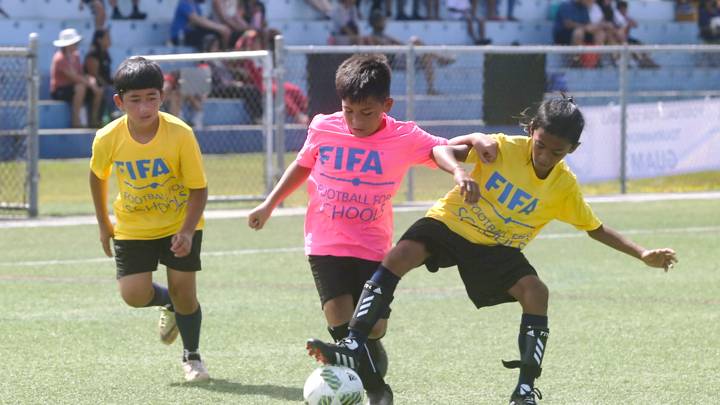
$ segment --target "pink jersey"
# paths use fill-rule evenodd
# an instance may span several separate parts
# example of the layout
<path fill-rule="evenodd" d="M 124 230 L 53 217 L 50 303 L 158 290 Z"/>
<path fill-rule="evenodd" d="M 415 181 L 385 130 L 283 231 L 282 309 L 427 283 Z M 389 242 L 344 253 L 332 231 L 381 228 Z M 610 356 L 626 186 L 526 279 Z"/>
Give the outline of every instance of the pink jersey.
<path fill-rule="evenodd" d="M 411 165 L 420 164 L 436 167 L 432 157 L 433 146 L 448 144 L 446 139 L 429 135 L 414 123 L 397 121 L 385 114 L 385 127 L 368 137 L 361 138 L 353 136 L 347 126 L 342 111 L 331 115 L 319 115 L 314 118 L 309 127 L 307 139 L 296 160 L 299 165 L 312 169 L 308 181 L 309 201 L 305 223 L 305 251 L 307 255 L 326 255 L 362 258 L 367 260 L 380 261 L 391 247 L 393 223 L 392 199 L 401 185 L 402 179 Z"/>

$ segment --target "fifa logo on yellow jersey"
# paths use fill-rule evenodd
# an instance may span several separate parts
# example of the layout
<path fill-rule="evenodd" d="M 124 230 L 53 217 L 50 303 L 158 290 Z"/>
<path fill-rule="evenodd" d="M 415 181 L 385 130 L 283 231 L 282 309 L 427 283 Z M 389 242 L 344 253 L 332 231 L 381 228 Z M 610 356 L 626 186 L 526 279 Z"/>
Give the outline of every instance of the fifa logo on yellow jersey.
<path fill-rule="evenodd" d="M 505 206 L 512 211 L 517 211 L 527 215 L 533 212 L 536 208 L 539 200 L 506 179 L 495 170 L 488 179 L 484 186 L 486 190 L 491 191 L 494 189 L 501 190 L 496 200 L 501 204 Z"/>

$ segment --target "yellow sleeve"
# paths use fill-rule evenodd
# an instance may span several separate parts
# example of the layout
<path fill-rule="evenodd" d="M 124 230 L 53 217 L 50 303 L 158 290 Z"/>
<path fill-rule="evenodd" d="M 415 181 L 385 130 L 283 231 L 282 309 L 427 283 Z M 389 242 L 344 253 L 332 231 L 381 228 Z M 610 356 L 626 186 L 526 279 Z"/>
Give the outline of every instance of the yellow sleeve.
<path fill-rule="evenodd" d="M 180 168 L 183 184 L 190 189 L 201 189 L 207 187 L 207 181 L 205 172 L 203 166 L 201 151 L 197 141 L 193 133 L 189 132 L 183 139 L 180 152 Z"/>
<path fill-rule="evenodd" d="M 602 223 L 597 217 L 588 203 L 584 199 L 576 182 L 566 195 L 563 207 L 558 213 L 557 219 L 567 223 L 582 231 L 590 231 L 600 227 Z"/>
<path fill-rule="evenodd" d="M 100 179 L 105 180 L 109 178 L 112 170 L 112 144 L 110 136 L 108 135 L 101 136 L 96 134 L 92 146 L 92 154 L 90 162 L 90 169 Z"/>

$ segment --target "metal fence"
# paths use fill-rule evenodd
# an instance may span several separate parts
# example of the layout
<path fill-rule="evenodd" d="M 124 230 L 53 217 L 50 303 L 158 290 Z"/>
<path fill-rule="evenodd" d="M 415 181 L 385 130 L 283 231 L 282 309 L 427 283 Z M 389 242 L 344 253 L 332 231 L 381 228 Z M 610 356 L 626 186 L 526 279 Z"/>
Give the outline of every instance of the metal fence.
<path fill-rule="evenodd" d="M 13 47 L 9 48 L 0 48 L 0 216 L 28 215 L 34 218 L 38 213 L 38 109 L 39 79 L 37 65 L 37 35 L 30 34 L 28 48 Z"/>
<path fill-rule="evenodd" d="M 629 105 L 652 102 L 717 99 L 720 93 L 720 45 L 589 46 L 404 46 L 282 46 L 282 38 L 275 49 L 279 81 L 285 81 L 308 93 L 308 115 L 340 111 L 340 101 L 334 93 L 334 71 L 344 59 L 355 53 L 382 53 L 387 55 L 393 71 L 391 95 L 396 101 L 390 115 L 400 119 L 413 120 L 433 134 L 449 137 L 477 131 L 480 126 L 489 131 L 521 133 L 516 118 L 523 110 L 561 92 L 574 96 L 580 106 L 592 116 L 597 115 L 597 109 L 618 122 L 616 134 L 594 134 L 588 126 L 584 136 L 605 137 L 604 143 L 617 141 L 617 148 L 584 153 L 613 154 L 598 160 L 615 166 L 609 176 L 587 178 L 618 181 L 617 191 L 626 192 L 628 179 L 647 176 L 646 171 L 628 172 L 628 141 Z M 278 115 L 278 156 L 283 156 L 282 148 L 297 149 L 304 127 L 290 117 Z M 415 200 L 414 176 L 411 170 L 407 179 L 406 201 Z M 720 138 L 720 131 L 704 129 L 715 135 Z M 720 161 L 713 169 L 720 170 Z"/>
<path fill-rule="evenodd" d="M 246 52 L 218 52 L 144 56 L 160 64 L 166 76 L 164 109 L 172 114 L 180 117 L 193 127 L 204 154 L 204 159 L 210 185 L 209 201 L 234 201 L 261 200 L 271 190 L 278 170 L 275 166 L 273 128 L 273 72 L 272 55 L 266 51 L 250 51 Z"/>

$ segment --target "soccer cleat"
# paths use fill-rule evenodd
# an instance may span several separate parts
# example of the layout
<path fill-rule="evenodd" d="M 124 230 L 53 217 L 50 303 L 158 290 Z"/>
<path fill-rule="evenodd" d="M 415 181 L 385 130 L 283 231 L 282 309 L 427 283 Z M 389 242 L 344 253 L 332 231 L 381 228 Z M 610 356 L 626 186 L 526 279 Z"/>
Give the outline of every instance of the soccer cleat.
<path fill-rule="evenodd" d="M 512 395 L 510 400 L 509 405 L 537 405 L 536 399 L 542 399 L 542 395 L 539 389 L 534 388 L 529 391 L 525 390 L 522 386 L 519 391 L 515 391 Z"/>
<path fill-rule="evenodd" d="M 160 318 L 158 322 L 158 330 L 161 342 L 167 345 L 172 344 L 176 339 L 179 333 L 176 323 L 175 313 L 166 307 L 162 306 L 158 308 L 160 308 L 161 313 Z"/>
<path fill-rule="evenodd" d="M 366 392 L 367 394 L 368 401 L 366 405 L 393 405 L 393 392 L 388 384 L 384 384 L 383 386 L 375 390 L 369 390 Z"/>
<path fill-rule="evenodd" d="M 184 372 L 184 377 L 186 382 L 199 382 L 206 381 L 210 379 L 209 374 L 203 362 L 197 354 L 193 353 L 183 359 L 182 367 Z"/>
<path fill-rule="evenodd" d="M 347 337 L 337 342 L 337 344 L 326 343 L 318 339 L 309 339 L 306 344 L 306 348 L 310 356 L 314 356 L 316 360 L 322 363 L 327 364 L 345 366 L 357 371 L 359 364 L 359 354 L 357 351 L 359 344 L 352 338 Z"/>

